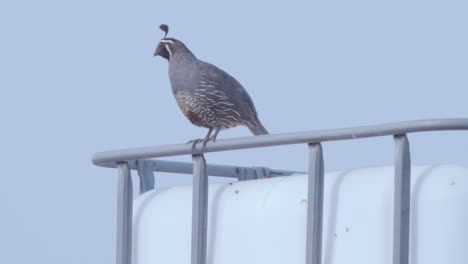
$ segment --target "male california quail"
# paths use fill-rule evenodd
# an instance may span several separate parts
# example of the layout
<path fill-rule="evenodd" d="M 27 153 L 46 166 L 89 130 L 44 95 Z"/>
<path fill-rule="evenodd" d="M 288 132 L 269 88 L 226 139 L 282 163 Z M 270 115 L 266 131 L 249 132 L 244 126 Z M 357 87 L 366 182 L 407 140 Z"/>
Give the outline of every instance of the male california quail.
<path fill-rule="evenodd" d="M 166 33 L 164 37 L 158 44 L 154 56 L 160 56 L 168 60 L 169 64 L 169 77 L 173 92 L 180 108 L 184 114 L 190 121 L 194 125 L 209 128 L 208 133 L 204 139 L 199 139 L 193 140 L 193 148 L 198 142 L 203 141 L 203 149 L 209 140 L 215 141 L 217 136 L 221 129 L 225 129 L 241 125 L 248 127 L 254 135 L 263 135 L 268 133 L 258 118 L 253 102 L 247 92 L 240 83 L 226 72 L 211 64 L 198 60 L 190 50 L 179 40 L 172 38 L 166 38 L 169 29 L 167 25 L 161 24 L 160 29 Z M 213 130 L 216 132 L 211 136 Z"/>

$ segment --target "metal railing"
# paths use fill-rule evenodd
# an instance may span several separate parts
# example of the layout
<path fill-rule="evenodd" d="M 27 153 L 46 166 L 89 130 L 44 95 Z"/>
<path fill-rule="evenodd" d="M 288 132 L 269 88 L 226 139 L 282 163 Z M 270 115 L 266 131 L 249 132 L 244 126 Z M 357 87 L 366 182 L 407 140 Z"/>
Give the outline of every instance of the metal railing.
<path fill-rule="evenodd" d="M 409 260 L 410 185 L 410 157 L 409 142 L 406 134 L 416 132 L 450 130 L 468 130 L 468 118 L 458 119 L 439 119 L 410 121 L 370 126 L 278 134 L 221 140 L 215 143 L 209 142 L 204 152 L 211 152 L 272 146 L 307 143 L 309 150 L 308 192 L 306 247 L 305 264 L 321 264 L 324 178 L 324 163 L 321 142 L 383 136 L 393 136 L 395 141 L 395 167 L 393 239 L 393 264 L 408 264 Z M 140 181 L 140 193 L 154 189 L 154 171 L 193 174 L 192 239 L 191 264 L 205 264 L 207 250 L 208 176 L 219 176 L 232 177 L 242 180 L 291 175 L 297 172 L 270 169 L 262 167 L 244 167 L 213 165 L 207 165 L 203 154 L 198 147 L 193 154 L 191 144 L 178 144 L 128 149 L 96 153 L 92 160 L 95 165 L 114 168 L 118 168 L 117 250 L 117 264 L 130 264 L 132 251 L 132 213 L 133 197 L 130 170 L 137 170 Z M 192 154 L 193 163 L 153 160 L 149 158 L 174 156 Z"/>

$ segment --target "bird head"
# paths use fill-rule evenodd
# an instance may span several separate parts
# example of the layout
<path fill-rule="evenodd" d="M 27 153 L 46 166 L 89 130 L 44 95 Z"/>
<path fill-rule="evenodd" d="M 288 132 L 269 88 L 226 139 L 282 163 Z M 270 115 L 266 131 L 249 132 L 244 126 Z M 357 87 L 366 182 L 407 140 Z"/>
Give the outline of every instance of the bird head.
<path fill-rule="evenodd" d="M 175 54 L 178 52 L 183 51 L 190 52 L 182 42 L 176 39 L 172 38 L 167 38 L 167 36 L 169 29 L 167 25 L 163 24 L 161 26 L 160 24 L 160 29 L 165 32 L 165 36 L 159 42 L 157 46 L 155 51 L 154 56 L 160 56 L 168 60 Z"/>

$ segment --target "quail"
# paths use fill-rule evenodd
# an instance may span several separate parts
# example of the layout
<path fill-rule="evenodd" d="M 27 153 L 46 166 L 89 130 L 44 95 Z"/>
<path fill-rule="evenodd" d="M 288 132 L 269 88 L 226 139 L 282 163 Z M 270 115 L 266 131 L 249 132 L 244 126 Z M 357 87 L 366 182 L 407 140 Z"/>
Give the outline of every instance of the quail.
<path fill-rule="evenodd" d="M 168 61 L 169 67 L 169 77 L 172 90 L 178 105 L 190 122 L 196 126 L 208 128 L 208 133 L 204 139 L 196 139 L 188 142 L 193 142 L 192 146 L 194 149 L 197 143 L 203 142 L 202 150 L 204 150 L 206 143 L 211 140 L 215 141 L 219 132 L 223 129 L 231 128 L 239 125 L 246 126 L 255 135 L 263 135 L 268 133 L 258 118 L 255 107 L 251 98 L 245 89 L 237 80 L 227 73 L 219 68 L 211 64 L 200 60 L 179 40 L 167 37 L 169 29 L 167 25 L 163 24 L 159 27 L 165 34 L 158 44 L 155 51 L 154 56 L 160 56 Z"/>

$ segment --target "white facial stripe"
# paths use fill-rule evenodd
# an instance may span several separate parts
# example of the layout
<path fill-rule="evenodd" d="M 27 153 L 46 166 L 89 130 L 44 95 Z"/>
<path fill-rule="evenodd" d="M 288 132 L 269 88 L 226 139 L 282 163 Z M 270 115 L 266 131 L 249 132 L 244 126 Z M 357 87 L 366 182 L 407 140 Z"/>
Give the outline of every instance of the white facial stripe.
<path fill-rule="evenodd" d="M 165 46 L 168 52 L 169 52 L 169 55 L 171 58 L 172 54 L 172 53 L 169 47 L 169 45 L 165 44 Z"/>
<path fill-rule="evenodd" d="M 165 43 L 169 43 L 173 44 L 175 43 L 171 40 L 166 40 L 162 39 L 161 41 L 160 39 L 160 42 Z"/>

